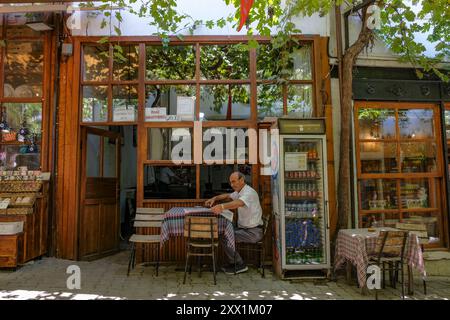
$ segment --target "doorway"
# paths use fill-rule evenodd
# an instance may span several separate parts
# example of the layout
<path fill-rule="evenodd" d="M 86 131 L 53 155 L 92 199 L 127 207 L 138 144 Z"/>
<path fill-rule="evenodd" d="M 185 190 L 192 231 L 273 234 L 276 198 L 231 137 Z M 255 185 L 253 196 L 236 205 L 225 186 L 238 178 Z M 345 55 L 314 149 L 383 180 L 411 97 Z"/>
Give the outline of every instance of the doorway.
<path fill-rule="evenodd" d="M 119 249 L 120 233 L 120 211 L 119 207 L 121 136 L 116 132 L 90 127 L 82 127 L 81 146 L 81 168 L 79 234 L 78 259 L 83 260 L 91 260 L 115 252 Z"/>

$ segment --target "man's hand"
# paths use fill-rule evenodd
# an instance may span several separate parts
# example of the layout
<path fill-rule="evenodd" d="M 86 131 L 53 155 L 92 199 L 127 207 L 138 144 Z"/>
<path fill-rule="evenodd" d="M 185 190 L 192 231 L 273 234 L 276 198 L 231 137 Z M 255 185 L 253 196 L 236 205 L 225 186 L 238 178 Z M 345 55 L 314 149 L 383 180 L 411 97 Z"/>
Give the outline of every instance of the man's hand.
<path fill-rule="evenodd" d="M 215 200 L 216 199 L 212 198 L 206 201 L 205 202 L 205 206 L 208 207 L 212 207 L 214 205 L 215 201 Z"/>
<path fill-rule="evenodd" d="M 213 207 L 212 206 L 211 211 L 215 214 L 220 214 L 223 210 L 223 206 L 221 205 L 217 205 Z"/>

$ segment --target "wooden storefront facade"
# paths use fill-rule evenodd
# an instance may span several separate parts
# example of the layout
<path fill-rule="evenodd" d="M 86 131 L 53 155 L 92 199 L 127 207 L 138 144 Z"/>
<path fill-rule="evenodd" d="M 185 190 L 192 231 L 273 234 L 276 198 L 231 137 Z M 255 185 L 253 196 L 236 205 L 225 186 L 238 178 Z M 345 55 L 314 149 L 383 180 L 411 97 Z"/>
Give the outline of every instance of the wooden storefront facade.
<path fill-rule="evenodd" d="M 258 121 L 257 98 L 258 85 L 278 85 L 275 80 L 264 79 L 257 77 L 257 53 L 255 49 L 245 52 L 248 57 L 248 77 L 241 79 L 208 79 L 201 74 L 200 66 L 201 60 L 200 51 L 203 46 L 218 46 L 225 47 L 247 42 L 247 38 L 239 36 L 195 36 L 187 37 L 181 41 L 177 38 L 171 39 L 170 47 L 191 46 L 195 60 L 193 78 L 152 79 L 146 78 L 146 51 L 148 47 L 161 46 L 157 37 L 110 37 L 110 42 L 102 45 L 109 58 L 105 60 L 105 66 L 110 72 L 103 75 L 86 76 L 84 50 L 93 45 L 98 46 L 98 37 L 73 37 L 69 40 L 73 45 L 73 55 L 62 61 L 60 65 L 60 90 L 58 118 L 57 174 L 55 200 L 57 208 L 57 247 L 56 256 L 71 259 L 84 258 L 79 249 L 83 246 L 93 246 L 82 242 L 87 240 L 81 236 L 80 230 L 90 228 L 82 218 L 81 189 L 83 156 L 80 148 L 83 127 L 129 125 L 136 126 L 137 136 L 137 184 L 136 207 L 161 207 L 167 210 L 173 207 L 202 205 L 205 200 L 202 196 L 200 184 L 200 176 L 207 165 L 203 159 L 200 163 L 194 163 L 193 159 L 182 164 L 183 167 L 190 167 L 195 176 L 195 193 L 192 199 L 146 199 L 144 192 L 144 174 L 147 166 L 160 167 L 174 165 L 169 159 L 151 159 L 148 140 L 153 128 L 181 128 L 193 131 L 193 153 L 202 153 L 202 132 L 195 132 L 194 121 L 145 122 L 146 89 L 150 86 L 174 86 L 191 85 L 197 98 L 195 104 L 195 118 L 200 119 L 201 108 L 200 101 L 200 92 L 203 86 L 247 86 L 249 90 L 249 99 L 250 113 L 245 119 L 217 120 L 202 121 L 202 128 L 240 128 L 257 130 L 270 128 L 271 123 Z M 332 232 L 336 226 L 335 201 L 334 158 L 331 114 L 329 70 L 327 50 L 327 39 L 319 36 L 299 36 L 298 41 L 311 47 L 311 78 L 306 80 L 292 80 L 285 84 L 279 86 L 283 108 L 282 114 L 288 114 L 288 86 L 308 86 L 312 87 L 313 116 L 327 118 L 328 177 L 330 194 L 330 218 Z M 113 120 L 113 91 L 120 86 L 133 87 L 132 97 L 137 103 L 137 116 L 134 121 L 118 122 Z M 133 57 L 137 72 L 132 80 L 124 80 L 113 77 L 113 53 L 115 44 L 135 48 L 137 55 Z M 100 121 L 89 117 L 83 108 L 82 97 L 87 88 L 105 87 L 105 108 L 106 116 Z M 261 168 L 260 164 L 252 164 L 251 169 L 251 184 L 262 196 L 262 203 L 264 214 L 271 214 L 270 176 L 260 175 Z M 183 238 L 169 240 L 163 253 L 163 260 L 178 261 L 185 260 Z M 266 252 L 271 252 L 270 235 Z M 268 42 L 267 38 L 256 38 L 261 42 Z"/>

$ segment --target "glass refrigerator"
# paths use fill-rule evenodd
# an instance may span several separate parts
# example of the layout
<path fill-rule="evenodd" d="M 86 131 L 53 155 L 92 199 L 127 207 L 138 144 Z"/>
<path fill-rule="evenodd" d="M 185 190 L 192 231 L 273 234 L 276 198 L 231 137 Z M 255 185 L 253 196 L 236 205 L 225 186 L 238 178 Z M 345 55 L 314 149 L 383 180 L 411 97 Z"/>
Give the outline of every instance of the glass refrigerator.
<path fill-rule="evenodd" d="M 278 126 L 278 138 L 272 140 L 272 177 L 274 220 L 274 264 L 276 273 L 283 278 L 292 270 L 322 270 L 329 274 L 330 265 L 328 204 L 327 181 L 327 169 L 325 123 L 323 119 L 279 119 Z"/>

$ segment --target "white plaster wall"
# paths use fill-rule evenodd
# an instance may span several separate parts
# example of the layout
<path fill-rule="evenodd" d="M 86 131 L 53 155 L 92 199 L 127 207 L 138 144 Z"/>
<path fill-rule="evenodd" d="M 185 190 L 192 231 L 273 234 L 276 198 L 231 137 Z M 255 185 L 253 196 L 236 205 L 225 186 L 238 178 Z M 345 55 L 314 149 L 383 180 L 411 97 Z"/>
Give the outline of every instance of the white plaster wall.
<path fill-rule="evenodd" d="M 223 17 L 225 18 L 235 10 L 233 6 L 227 6 L 223 0 L 178 0 L 178 12 L 190 15 L 193 19 L 204 20 L 216 20 Z M 95 36 L 116 35 L 114 28 L 109 26 L 110 17 L 106 18 L 108 24 L 103 30 L 100 26 L 104 16 L 99 12 L 88 12 L 84 11 L 75 13 L 80 19 L 80 28 L 73 30 L 73 35 Z M 148 25 L 151 20 L 140 18 L 123 10 L 121 12 L 124 21 L 120 24 L 120 28 L 123 36 L 146 36 L 151 35 L 157 31 L 155 28 Z M 294 20 L 297 27 L 301 30 L 303 34 L 312 34 L 326 36 L 329 34 L 329 16 L 320 17 L 316 14 L 311 17 L 300 17 Z M 245 27 L 238 33 L 233 24 L 228 23 L 224 28 L 217 28 L 209 29 L 203 26 L 198 28 L 193 35 L 246 35 L 247 31 Z M 111 26 L 119 26 L 118 22 L 115 18 L 113 13 L 111 20 Z M 182 34 L 189 35 L 186 29 Z M 271 30 L 275 33 L 275 27 Z"/>
<path fill-rule="evenodd" d="M 400 67 L 411 68 L 412 66 L 406 63 L 401 63 L 397 61 L 397 56 L 389 49 L 386 46 L 383 42 L 376 38 L 373 48 L 361 52 L 355 64 L 361 66 L 384 67 Z M 330 45 L 329 49 L 330 61 L 332 63 L 337 63 L 335 58 L 337 54 L 336 47 L 336 39 L 335 18 L 334 11 L 330 16 Z M 358 16 L 349 16 L 349 45 L 352 45 L 356 39 L 361 29 L 361 22 Z M 416 41 L 421 43 L 427 48 L 426 55 L 431 57 L 435 55 L 434 44 L 433 44 L 426 40 L 427 34 L 416 34 Z M 344 19 L 342 19 L 342 41 L 343 49 L 345 49 L 345 32 Z M 343 5 L 341 10 L 343 14 L 346 10 Z"/>

